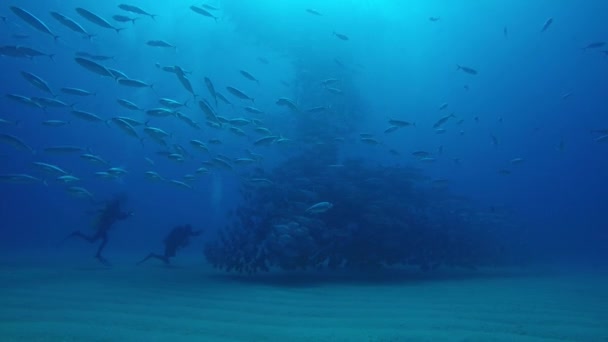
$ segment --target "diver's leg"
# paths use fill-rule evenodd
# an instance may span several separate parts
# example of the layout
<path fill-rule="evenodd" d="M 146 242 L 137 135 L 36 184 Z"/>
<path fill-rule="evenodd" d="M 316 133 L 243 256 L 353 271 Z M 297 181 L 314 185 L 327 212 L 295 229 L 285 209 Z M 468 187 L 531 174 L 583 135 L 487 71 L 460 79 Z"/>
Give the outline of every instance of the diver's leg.
<path fill-rule="evenodd" d="M 74 231 L 63 239 L 61 242 L 62 243 L 63 243 L 69 239 L 75 237 L 82 239 L 90 243 L 96 242 L 95 241 L 99 238 L 96 236 L 89 236 L 84 234 L 79 231 Z"/>
<path fill-rule="evenodd" d="M 166 264 L 169 264 L 169 260 L 165 256 L 153 253 L 151 253 L 143 259 L 136 264 L 139 265 L 152 258 L 154 258 L 158 259 L 162 261 Z"/>
<path fill-rule="evenodd" d="M 110 264 L 101 254 L 106 245 L 108 240 L 107 233 L 103 233 L 100 237 L 102 240 L 102 241 L 98 248 L 97 252 L 95 256 L 100 262 L 106 266 L 110 266 Z"/>

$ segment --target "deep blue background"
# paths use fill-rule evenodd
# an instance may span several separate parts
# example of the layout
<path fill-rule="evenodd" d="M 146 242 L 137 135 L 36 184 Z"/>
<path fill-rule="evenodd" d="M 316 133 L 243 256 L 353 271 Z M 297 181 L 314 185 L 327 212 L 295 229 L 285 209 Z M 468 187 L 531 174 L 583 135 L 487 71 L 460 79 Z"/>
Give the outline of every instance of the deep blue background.
<path fill-rule="evenodd" d="M 191 12 L 189 1 L 131 1 L 159 17 L 115 26 L 128 28 L 120 33 L 95 26 L 78 15 L 73 8 L 82 6 L 110 20 L 113 14 L 127 14 L 116 8 L 120 1 L 56 1 L 24 0 L 17 3 L 44 21 L 61 38 L 58 42 L 22 22 L 4 5 L 0 12 L 8 20 L 0 25 L 0 45 L 23 45 L 56 54 L 54 61 L 42 56 L 31 60 L 1 56 L 0 93 L 47 96 L 20 76 L 21 69 L 43 77 L 58 94 L 61 87 L 80 87 L 97 93 L 95 97 L 81 98 L 60 94 L 60 99 L 106 118 L 127 114 L 144 121 L 145 114 L 128 112 L 116 103 L 117 97 L 130 99 L 144 108 L 158 107 L 158 96 L 184 101 L 190 97 L 172 75 L 158 70 L 154 65 L 180 65 L 193 72 L 191 81 L 199 95 L 209 98 L 202 78 L 208 76 L 225 96 L 225 86 L 234 86 L 256 97 L 255 105 L 265 110 L 265 125 L 290 137 L 297 137 L 291 113 L 273 103 L 280 97 L 298 98 L 295 84 L 304 67 L 329 70 L 317 79 L 333 78 L 339 68 L 333 61 L 335 57 L 346 64 L 357 94 L 346 94 L 366 103 L 356 121 L 357 133 L 345 137 L 344 154 L 358 156 L 374 163 L 418 165 L 432 178 L 448 178 L 452 192 L 476 200 L 481 210 L 493 206 L 509 212 L 512 225 L 526 225 L 537 253 L 555 256 L 605 258 L 608 176 L 607 143 L 596 143 L 590 130 L 607 128 L 608 58 L 598 51 L 580 49 L 591 42 L 607 40 L 608 3 L 601 1 L 353 1 L 285 1 L 232 1 L 212 2 L 220 7 L 218 23 Z M 170 179 L 195 171 L 207 157 L 191 149 L 196 158 L 179 165 L 154 154 L 161 148 L 148 140 L 144 146 L 115 127 L 79 121 L 65 109 L 41 110 L 24 106 L 2 96 L 0 118 L 21 121 L 19 126 L 2 125 L 0 132 L 18 136 L 38 151 L 34 156 L 0 144 L 0 173 L 42 174 L 31 166 L 33 160 L 56 164 L 82 179 L 81 184 L 101 199 L 125 191 L 137 216 L 115 227 L 107 254 L 123 251 L 141 253 L 160 248 L 160 240 L 173 225 L 188 223 L 211 231 L 226 223 L 226 212 L 238 205 L 239 172 L 216 170 L 194 182 L 194 192 L 145 179 L 142 172 L 151 169 Z M 89 202 L 67 195 L 63 186 L 49 179 L 49 184 L 0 184 L 0 248 L 5 251 L 54 253 L 56 242 L 74 229 L 85 229 L 91 222 Z M 174 119 L 152 119 L 150 123 L 172 133 L 171 141 L 189 147 L 189 139 L 221 138 L 224 144 L 213 150 L 234 157 L 244 157 L 254 138 L 242 138 L 206 127 L 200 111 L 193 102 L 185 112 L 204 126 L 199 132 Z M 84 70 L 73 61 L 76 50 L 115 56 L 105 64 L 154 85 L 154 90 L 126 88 Z M 58 156 L 43 154 L 42 147 L 65 144 L 82 146 L 130 172 L 122 181 L 99 180 L 92 173 L 104 170 L 73 155 Z M 255 149 L 266 157 L 261 166 L 268 168 L 300 150 L 297 140 L 289 146 Z M 95 38 L 90 42 L 57 23 L 48 13 L 55 10 L 80 22 Z M 415 150 L 436 151 L 442 145 L 444 151 L 433 164 L 422 164 L 410 155 Z M 455 119 L 446 124 L 447 133 L 438 136 L 431 127 L 438 118 L 452 112 L 465 122 L 458 126 Z M 250 116 L 240 108 L 249 104 L 230 97 L 237 109 L 219 104 L 218 113 L 227 117 Z M 417 124 L 386 136 L 387 118 L 404 118 Z M 357 141 L 358 132 L 374 132 L 384 144 L 370 147 Z M 177 50 L 150 48 L 144 42 L 160 38 L 177 46 Z M 42 119 L 68 119 L 72 124 L 59 128 L 42 127 Z M 475 77 L 456 70 L 456 64 L 472 66 L 480 72 Z M 244 68 L 260 79 L 260 86 L 244 79 L 238 72 Z M 344 43 L 331 34 L 335 31 L 349 35 L 350 41 Z M 555 20 L 545 33 L 539 31 L 549 16 Z M 304 12 L 313 7 L 324 14 L 320 18 Z M 503 167 L 513 170 L 511 176 L 497 173 Z M 510 159 L 525 158 L 521 165 L 510 165 Z M 201 240 L 189 252 L 200 254 Z M 29 39 L 15 39 L 14 33 L 28 34 Z M 387 152 L 392 148 L 402 153 L 398 158 Z M 145 156 L 157 161 L 153 168 L 145 161 Z M 68 248 L 89 248 L 74 242 Z M 268 59 L 269 65 L 258 62 L 258 56 Z M 445 111 L 437 110 L 442 103 L 450 104 Z M 490 135 L 498 137 L 499 145 L 494 146 Z M 442 18 L 437 22 L 429 22 L 430 15 Z M 508 38 L 503 37 L 503 27 L 508 27 Z M 312 108 L 320 103 L 300 104 Z"/>

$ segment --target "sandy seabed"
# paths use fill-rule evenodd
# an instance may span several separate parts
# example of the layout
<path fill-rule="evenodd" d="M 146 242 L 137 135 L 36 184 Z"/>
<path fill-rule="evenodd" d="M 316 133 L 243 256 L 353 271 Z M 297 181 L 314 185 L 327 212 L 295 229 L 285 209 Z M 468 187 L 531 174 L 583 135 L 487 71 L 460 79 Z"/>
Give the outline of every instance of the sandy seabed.
<path fill-rule="evenodd" d="M 342 341 L 608 341 L 608 272 L 532 272 L 528 270 L 482 270 L 474 272 L 443 272 L 424 274 L 414 271 L 393 271 L 364 275 L 290 274 L 282 273 L 250 277 L 228 275 L 194 263 L 169 268 L 153 263 L 137 267 L 126 263 L 107 269 L 92 262 L 8 262 L 0 263 L 0 341 Z"/>

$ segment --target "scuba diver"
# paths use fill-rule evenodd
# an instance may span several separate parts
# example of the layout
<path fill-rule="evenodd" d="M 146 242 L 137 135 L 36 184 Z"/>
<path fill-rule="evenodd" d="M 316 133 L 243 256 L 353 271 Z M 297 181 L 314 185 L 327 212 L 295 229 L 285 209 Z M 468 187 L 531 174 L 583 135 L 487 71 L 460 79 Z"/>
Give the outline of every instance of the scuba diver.
<path fill-rule="evenodd" d="M 186 246 L 187 246 L 191 237 L 198 236 L 203 232 L 201 231 L 193 231 L 191 225 L 187 224 L 186 225 L 174 227 L 164 239 L 165 249 L 163 255 L 151 253 L 143 259 L 136 264 L 139 265 L 151 258 L 155 258 L 163 261 L 167 265 L 171 264 L 169 258 L 175 257 L 177 250 Z"/>
<path fill-rule="evenodd" d="M 73 237 L 81 238 L 91 243 L 101 240 L 101 243 L 98 248 L 95 257 L 97 259 L 106 266 L 110 266 L 110 263 L 101 254 L 108 241 L 108 232 L 115 223 L 133 216 L 133 212 L 130 211 L 126 212 L 121 209 L 121 204 L 125 201 L 125 196 L 116 196 L 113 200 L 107 201 L 102 209 L 98 210 L 98 214 L 93 223 L 93 227 L 95 231 L 92 235 L 87 235 L 79 231 L 76 231 L 67 236 L 63 241 L 65 241 Z"/>

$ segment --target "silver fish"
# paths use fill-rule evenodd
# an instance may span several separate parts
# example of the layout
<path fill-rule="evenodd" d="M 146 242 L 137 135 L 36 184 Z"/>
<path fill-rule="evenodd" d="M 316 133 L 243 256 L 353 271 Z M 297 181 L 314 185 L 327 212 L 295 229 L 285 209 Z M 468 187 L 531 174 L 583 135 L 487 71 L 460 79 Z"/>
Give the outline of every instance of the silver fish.
<path fill-rule="evenodd" d="M 39 19 L 29 12 L 21 8 L 14 6 L 10 6 L 11 11 L 21 19 L 34 28 L 39 31 L 47 34 L 52 36 L 56 41 L 60 36 L 55 35 L 48 27 L 44 22 Z"/>

